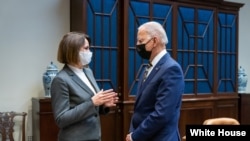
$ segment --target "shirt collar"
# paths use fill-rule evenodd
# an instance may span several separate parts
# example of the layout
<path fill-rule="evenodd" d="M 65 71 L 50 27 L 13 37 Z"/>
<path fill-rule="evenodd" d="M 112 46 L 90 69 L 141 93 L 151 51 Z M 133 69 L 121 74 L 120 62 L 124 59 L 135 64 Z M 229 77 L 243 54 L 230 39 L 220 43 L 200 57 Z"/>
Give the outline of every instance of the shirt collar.
<path fill-rule="evenodd" d="M 157 55 L 155 57 L 152 61 L 151 64 L 154 66 L 158 63 L 161 58 L 167 53 L 166 49 L 163 50 Z"/>
<path fill-rule="evenodd" d="M 78 73 L 83 73 L 83 70 L 68 64 L 68 66 L 73 72 Z"/>

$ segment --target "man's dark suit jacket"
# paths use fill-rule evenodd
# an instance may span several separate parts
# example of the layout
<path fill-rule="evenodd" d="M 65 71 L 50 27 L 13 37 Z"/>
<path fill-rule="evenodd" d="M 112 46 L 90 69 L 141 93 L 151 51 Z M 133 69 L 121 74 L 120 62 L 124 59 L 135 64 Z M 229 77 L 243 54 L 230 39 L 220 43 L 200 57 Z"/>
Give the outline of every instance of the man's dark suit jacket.
<path fill-rule="evenodd" d="M 182 95 L 184 90 L 184 81 L 182 69 L 176 61 L 170 57 L 169 52 L 163 56 L 155 66 L 144 83 L 141 78 L 138 84 L 138 88 L 135 105 L 130 127 L 130 132 L 133 132 L 132 137 L 133 141 L 180 141 L 180 137 L 178 127 L 179 118 L 182 99 Z"/>

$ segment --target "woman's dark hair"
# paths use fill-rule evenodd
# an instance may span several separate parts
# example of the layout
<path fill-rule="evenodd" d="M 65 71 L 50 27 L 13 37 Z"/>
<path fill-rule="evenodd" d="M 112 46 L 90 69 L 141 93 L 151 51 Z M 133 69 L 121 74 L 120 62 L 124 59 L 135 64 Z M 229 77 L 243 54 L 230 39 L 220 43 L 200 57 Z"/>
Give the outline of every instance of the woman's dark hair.
<path fill-rule="evenodd" d="M 85 43 L 85 39 L 87 39 L 90 45 L 90 39 L 88 35 L 83 33 L 77 32 L 70 32 L 66 34 L 65 34 L 60 42 L 57 55 L 57 59 L 60 63 L 69 64 L 77 64 L 79 61 L 79 53 L 80 49 Z"/>

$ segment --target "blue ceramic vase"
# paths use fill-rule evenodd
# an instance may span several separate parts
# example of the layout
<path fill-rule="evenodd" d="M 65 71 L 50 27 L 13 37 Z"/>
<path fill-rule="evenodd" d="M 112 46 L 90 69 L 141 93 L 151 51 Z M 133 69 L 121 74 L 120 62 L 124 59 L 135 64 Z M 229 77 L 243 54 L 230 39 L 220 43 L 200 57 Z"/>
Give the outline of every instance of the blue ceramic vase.
<path fill-rule="evenodd" d="M 244 69 L 240 66 L 239 70 L 238 71 L 238 93 L 245 93 L 246 91 L 247 82 L 248 80 L 246 72 L 245 74 L 245 69 Z"/>
<path fill-rule="evenodd" d="M 50 91 L 51 85 L 53 79 L 56 75 L 58 73 L 58 69 L 56 65 L 51 62 L 47 67 L 46 71 L 47 72 L 43 73 L 43 84 L 45 93 L 45 97 L 51 97 Z"/>

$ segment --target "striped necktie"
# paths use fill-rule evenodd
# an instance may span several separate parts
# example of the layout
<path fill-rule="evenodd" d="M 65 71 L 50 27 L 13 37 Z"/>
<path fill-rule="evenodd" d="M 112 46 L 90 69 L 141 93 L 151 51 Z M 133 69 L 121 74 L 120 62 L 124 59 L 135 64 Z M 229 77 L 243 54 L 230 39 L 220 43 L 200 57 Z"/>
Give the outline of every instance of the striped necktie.
<path fill-rule="evenodd" d="M 149 62 L 146 67 L 145 70 L 143 77 L 143 83 L 147 78 L 150 67 L 152 67 L 152 64 Z"/>

